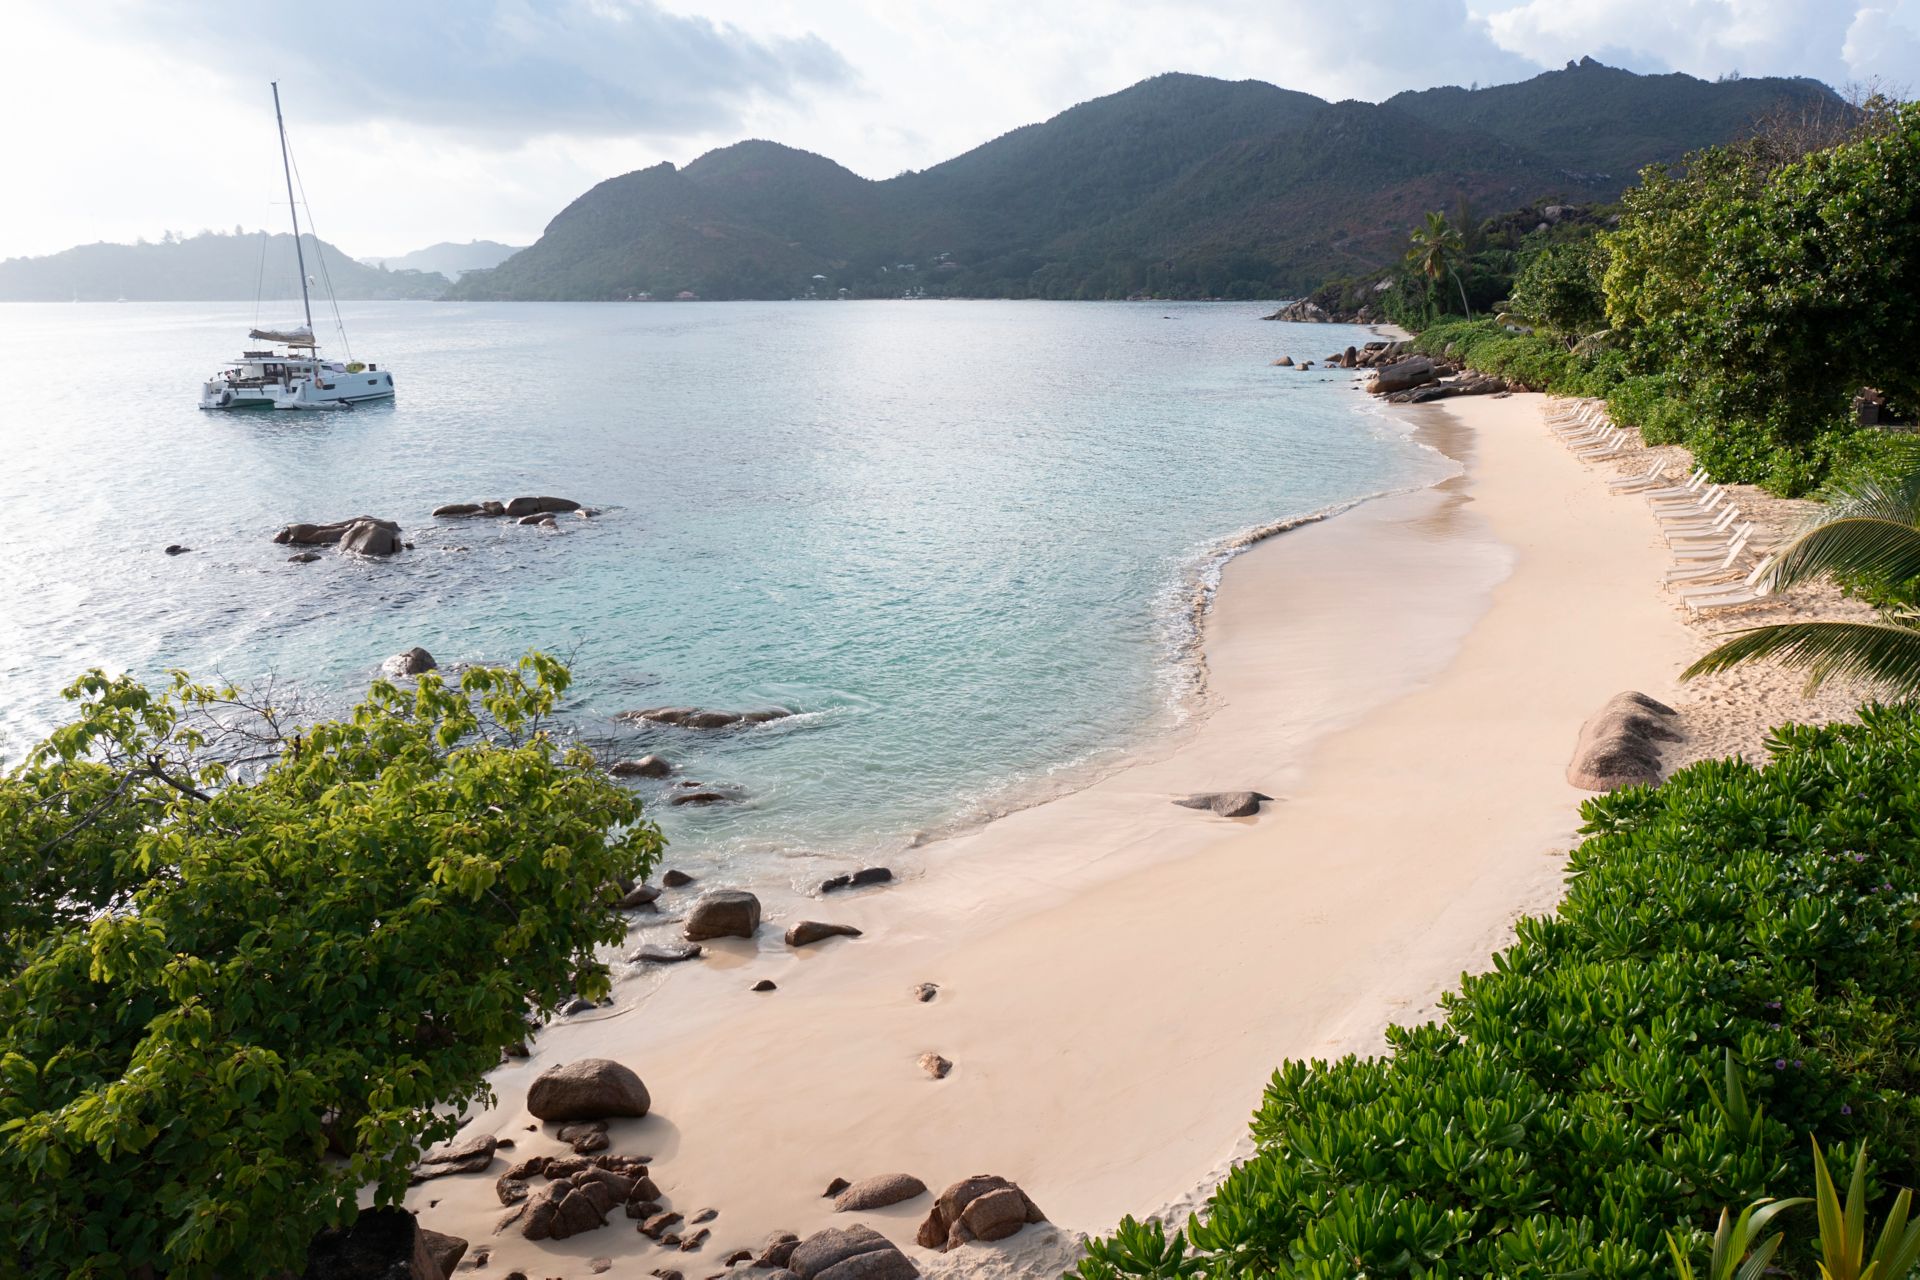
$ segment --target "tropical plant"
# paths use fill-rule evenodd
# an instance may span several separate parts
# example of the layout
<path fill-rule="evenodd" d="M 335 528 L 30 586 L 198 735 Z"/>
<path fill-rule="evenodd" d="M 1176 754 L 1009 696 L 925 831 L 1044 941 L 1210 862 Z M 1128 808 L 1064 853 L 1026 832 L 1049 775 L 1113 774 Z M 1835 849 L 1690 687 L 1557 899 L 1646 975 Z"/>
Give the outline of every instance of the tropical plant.
<path fill-rule="evenodd" d="M 1865 1143 L 1858 1148 L 1845 1202 L 1841 1202 L 1817 1138 L 1812 1141 L 1821 1260 L 1819 1266 L 1823 1280 L 1904 1280 L 1920 1261 L 1920 1223 L 1908 1223 L 1912 1192 L 1903 1188 L 1897 1196 L 1871 1255 L 1866 1254 L 1867 1155 Z"/>
<path fill-rule="evenodd" d="M 1450 225 L 1444 213 L 1432 210 L 1425 215 L 1424 223 L 1413 231 L 1406 261 L 1431 284 L 1438 282 L 1442 276 L 1451 276 L 1458 289 L 1464 313 L 1470 318 L 1471 311 L 1454 265 L 1466 254 L 1464 240 L 1460 233 Z"/>
<path fill-rule="evenodd" d="M 1727 1210 L 1722 1209 L 1705 1271 L 1695 1271 L 1690 1250 L 1671 1231 L 1666 1238 L 1679 1280 L 1761 1280 L 1786 1237 L 1782 1231 L 1762 1241 L 1762 1236 L 1773 1217 L 1786 1210 L 1809 1202 L 1805 1197 L 1785 1200 L 1761 1199 L 1749 1205 L 1736 1220 L 1730 1218 Z"/>
<path fill-rule="evenodd" d="M 536 1020 L 570 996 L 603 994 L 609 978 L 595 951 L 625 936 L 614 884 L 649 870 L 661 842 L 633 799 L 542 728 L 569 679 L 562 665 L 536 653 L 513 669 L 469 668 L 455 685 L 430 672 L 408 693 L 382 681 L 345 719 L 298 725 L 269 699 L 192 684 L 181 674 L 162 692 L 94 671 L 66 690 L 75 716 L 0 778 L 0 1182 L 0 1275 L 81 1279 L 157 1274 L 187 1280 L 296 1271 L 314 1230 L 352 1220 L 364 1189 L 377 1205 L 398 1202 L 422 1146 L 452 1135 L 464 1108 L 491 1097 L 483 1076 Z"/>
<path fill-rule="evenodd" d="M 1770 589 L 1779 590 L 1822 575 L 1893 584 L 1906 583 L 1920 575 L 1920 466 L 1892 483 L 1863 478 L 1832 488 L 1828 502 L 1772 556 L 1762 582 Z M 1746 663 L 1769 661 L 1806 673 L 1809 692 L 1836 677 L 1870 682 L 1896 697 L 1912 698 L 1920 689 L 1920 615 L 1900 607 L 1882 622 L 1817 621 L 1775 624 L 1747 630 L 1709 652 L 1685 670 L 1682 679 L 1724 671 Z"/>

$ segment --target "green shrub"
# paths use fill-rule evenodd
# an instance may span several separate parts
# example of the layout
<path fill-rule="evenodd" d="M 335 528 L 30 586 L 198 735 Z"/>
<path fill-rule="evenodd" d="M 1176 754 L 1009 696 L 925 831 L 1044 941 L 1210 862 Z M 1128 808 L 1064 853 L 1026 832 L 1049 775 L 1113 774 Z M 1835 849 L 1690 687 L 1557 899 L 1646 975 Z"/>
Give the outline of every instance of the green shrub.
<path fill-rule="evenodd" d="M 1177 1256 L 1141 1229 L 1092 1245 L 1074 1275 L 1089 1280 L 1139 1275 L 1637 1277 L 1667 1275 L 1665 1232 L 1709 1229 L 1722 1208 L 1812 1185 L 1806 1135 L 1886 1152 L 1881 1181 L 1911 1184 L 1920 1172 L 1920 947 L 1920 708 L 1865 708 L 1861 725 L 1776 730 L 1767 767 L 1720 759 L 1687 767 L 1657 789 L 1633 788 L 1589 800 L 1558 915 L 1520 921 L 1515 943 L 1443 1001 L 1443 1022 L 1389 1031 L 1392 1057 L 1287 1063 L 1274 1075 L 1251 1125 L 1257 1153 L 1231 1174 L 1185 1232 L 1189 1248 Z M 1752 1106 L 1723 1089 L 1729 1050 Z"/>
<path fill-rule="evenodd" d="M 595 997 L 609 981 L 595 951 L 625 936 L 615 881 L 646 874 L 661 845 L 631 796 L 540 730 L 568 679 L 558 662 L 533 654 L 515 670 L 469 668 L 454 686 L 429 672 L 408 692 L 380 682 L 346 720 L 294 727 L 239 695 L 177 683 L 164 693 L 95 671 L 69 689 L 77 717 L 0 779 L 0 1182 L 0 1276 L 94 1278 L 162 1275 L 174 1280 L 273 1275 L 299 1265 L 315 1229 L 352 1220 L 361 1195 L 397 1203 L 422 1145 L 452 1135 L 464 1108 L 490 1097 L 484 1077 L 506 1047 L 575 992 Z"/>

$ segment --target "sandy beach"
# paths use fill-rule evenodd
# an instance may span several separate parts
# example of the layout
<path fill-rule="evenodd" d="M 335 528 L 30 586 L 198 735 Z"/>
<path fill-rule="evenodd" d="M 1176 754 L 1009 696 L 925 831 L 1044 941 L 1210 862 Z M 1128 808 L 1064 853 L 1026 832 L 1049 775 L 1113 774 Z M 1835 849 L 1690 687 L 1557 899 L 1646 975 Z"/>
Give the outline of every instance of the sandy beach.
<path fill-rule="evenodd" d="M 546 1065 L 594 1055 L 626 1062 L 648 1083 L 654 1113 L 612 1125 L 613 1151 L 645 1155 L 671 1209 L 720 1211 L 699 1253 L 662 1250 L 624 1220 L 564 1241 L 533 1244 L 502 1231 L 492 1171 L 422 1183 L 407 1198 L 427 1226 L 491 1249 L 487 1274 L 582 1278 L 604 1257 L 612 1277 L 719 1273 L 723 1257 L 770 1234 L 864 1221 L 903 1246 L 928 1275 L 1057 1275 L 1082 1233 L 1105 1232 L 1120 1218 L 1192 1206 L 1245 1149 L 1244 1127 L 1267 1077 L 1283 1059 L 1379 1050 L 1387 1023 L 1421 1019 L 1463 970 L 1483 969 L 1519 915 L 1551 909 L 1584 797 L 1564 773 L 1579 725 L 1613 694 L 1635 688 L 1678 707 L 1689 736 L 1667 763 L 1738 749 L 1757 756 L 1767 724 L 1793 714 L 1843 714 L 1848 692 L 1801 705 L 1795 680 L 1764 671 L 1682 687 L 1677 673 L 1732 621 L 1689 623 L 1660 585 L 1668 560 L 1644 502 L 1608 493 L 1614 464 L 1583 465 L 1544 429 L 1541 396 L 1515 395 L 1413 410 L 1420 439 L 1459 461 L 1462 474 L 1433 488 L 1383 499 L 1262 543 L 1228 564 L 1204 632 L 1211 712 L 1165 750 L 1076 793 L 901 856 L 893 885 L 825 897 L 759 887 L 766 915 L 757 939 L 717 942 L 694 964 L 617 971 L 615 1009 L 557 1022 L 534 1039 L 531 1057 L 494 1073 L 499 1105 L 463 1130 L 514 1138 L 513 1159 L 566 1150 L 525 1112 L 526 1087 Z M 928 1196 L 870 1214 L 836 1215 L 822 1193 L 831 1178 L 912 1173 L 935 1190 L 972 1173 L 1015 1179 L 1055 1224 L 942 1256 L 912 1245 Z M 1189 792 L 1247 788 L 1275 797 L 1256 818 L 1228 820 L 1170 803 Z M 857 925 L 864 936 L 790 950 L 780 934 L 802 918 Z M 631 944 L 669 937 L 706 880 L 662 896 L 662 913 Z M 934 1081 L 916 1061 L 930 1051 L 953 1061 L 951 1075 Z"/>

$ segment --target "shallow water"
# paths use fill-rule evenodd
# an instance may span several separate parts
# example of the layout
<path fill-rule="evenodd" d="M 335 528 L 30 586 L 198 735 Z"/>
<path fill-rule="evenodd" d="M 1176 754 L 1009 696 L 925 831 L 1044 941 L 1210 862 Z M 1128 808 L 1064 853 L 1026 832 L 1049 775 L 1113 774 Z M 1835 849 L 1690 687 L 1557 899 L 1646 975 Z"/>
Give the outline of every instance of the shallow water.
<path fill-rule="evenodd" d="M 660 751 L 688 778 L 740 789 L 742 804 L 657 812 L 681 853 L 757 863 L 789 854 L 869 854 L 1024 803 L 1113 762 L 1174 726 L 1192 708 L 1191 600 L 1236 534 L 1271 521 L 1436 478 L 1447 466 L 1361 402 L 1347 374 L 1270 368 L 1277 355 L 1313 358 L 1369 336 L 1358 328 L 1261 324 L 1257 304 L 852 303 L 848 304 L 350 304 L 354 355 L 396 371 L 396 402 L 334 414 L 204 414 L 193 408 L 199 380 L 239 351 L 254 308 L 216 304 L 0 305 L 0 377 L 24 395 L 0 416 L 0 497 L 10 530 L 0 565 L 0 756 L 11 759 L 59 718 L 58 688 L 91 664 L 156 676 L 171 666 L 243 682 L 273 674 L 336 706 L 363 688 L 383 657 L 419 643 L 445 663 L 509 660 L 535 646 L 573 659 L 567 725 L 612 754 Z M 398 519 L 418 549 L 384 564 L 332 554 L 300 566 L 268 539 L 281 524 L 364 513 Z M 526 493 L 562 494 L 603 510 L 551 533 L 493 521 L 433 521 L 436 504 Z M 717 733 L 624 729 L 614 712 L 668 703 L 735 709 L 778 704 L 803 713 L 774 726 Z"/>

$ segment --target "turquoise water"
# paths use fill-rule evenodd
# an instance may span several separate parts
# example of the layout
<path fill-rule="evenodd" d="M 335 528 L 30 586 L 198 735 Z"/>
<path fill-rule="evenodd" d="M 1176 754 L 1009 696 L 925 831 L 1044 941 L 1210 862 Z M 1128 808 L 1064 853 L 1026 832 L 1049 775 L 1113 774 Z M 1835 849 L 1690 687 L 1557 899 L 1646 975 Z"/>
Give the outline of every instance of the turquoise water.
<path fill-rule="evenodd" d="M 253 308 L 212 304 L 0 306 L 0 377 L 17 395 L 0 420 L 0 506 L 9 516 L 0 570 L 0 755 L 11 759 L 56 720 L 59 686 L 91 664 L 155 675 L 174 665 L 244 683 L 272 675 L 333 706 L 363 689 L 383 658 L 418 643 L 445 663 L 510 660 L 532 646 L 571 656 L 577 676 L 565 724 L 609 754 L 667 754 L 686 778 L 739 789 L 739 805 L 658 813 L 682 852 L 729 859 L 875 852 L 1006 809 L 1084 776 L 1174 725 L 1191 705 L 1191 602 L 1230 538 L 1249 527 L 1435 478 L 1443 464 L 1363 404 L 1348 375 L 1271 368 L 1276 355 L 1317 358 L 1368 335 L 1355 328 L 1263 324 L 1256 305 L 872 302 L 847 304 L 351 304 L 354 355 L 396 370 L 397 401 L 344 413 L 209 415 L 193 408 L 199 380 L 239 351 Z M 337 556 L 298 566 L 269 537 L 284 523 L 365 513 L 398 519 L 418 550 L 383 564 Z M 432 521 L 436 504 L 526 493 L 566 495 L 604 511 L 547 533 L 494 521 Z M 613 713 L 666 703 L 737 709 L 777 703 L 802 713 L 777 725 L 733 733 L 624 729 Z"/>

